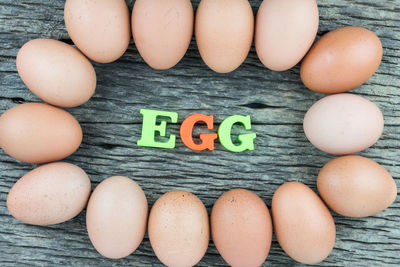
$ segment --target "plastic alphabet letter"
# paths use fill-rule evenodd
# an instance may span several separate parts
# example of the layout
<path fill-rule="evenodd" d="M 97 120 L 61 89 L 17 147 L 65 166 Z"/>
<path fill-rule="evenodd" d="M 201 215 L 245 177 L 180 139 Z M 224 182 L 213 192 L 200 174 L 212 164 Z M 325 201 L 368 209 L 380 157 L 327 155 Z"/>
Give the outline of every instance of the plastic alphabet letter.
<path fill-rule="evenodd" d="M 214 150 L 214 140 L 218 138 L 218 135 L 215 133 L 202 133 L 198 136 L 202 142 L 199 144 L 194 143 L 192 135 L 194 125 L 198 122 L 202 122 L 206 123 L 208 129 L 211 130 L 213 129 L 213 116 L 211 115 L 208 116 L 203 114 L 193 114 L 184 120 L 181 125 L 180 132 L 180 136 L 184 144 L 189 148 L 193 150 L 200 151 L 207 149 Z"/>
<path fill-rule="evenodd" d="M 171 134 L 167 142 L 157 142 L 155 139 L 155 133 L 158 132 L 161 137 L 166 137 L 166 129 L 167 121 L 164 120 L 157 124 L 157 117 L 161 116 L 170 118 L 171 123 L 177 123 L 178 117 L 178 113 L 174 112 L 160 111 L 155 110 L 141 109 L 140 112 L 143 116 L 142 134 L 141 139 L 136 143 L 140 146 L 150 147 L 165 148 L 169 148 L 171 149 L 175 147 L 176 135 Z"/>
<path fill-rule="evenodd" d="M 233 144 L 231 137 L 231 133 L 232 127 L 235 123 L 239 123 L 243 124 L 244 128 L 247 130 L 251 130 L 251 121 L 250 116 L 233 115 L 225 119 L 220 125 L 218 131 L 219 139 L 221 144 L 227 149 L 233 152 L 241 152 L 247 150 L 254 150 L 254 145 L 253 141 L 256 137 L 256 133 L 251 133 L 239 135 L 238 138 L 241 143 L 240 145 Z"/>

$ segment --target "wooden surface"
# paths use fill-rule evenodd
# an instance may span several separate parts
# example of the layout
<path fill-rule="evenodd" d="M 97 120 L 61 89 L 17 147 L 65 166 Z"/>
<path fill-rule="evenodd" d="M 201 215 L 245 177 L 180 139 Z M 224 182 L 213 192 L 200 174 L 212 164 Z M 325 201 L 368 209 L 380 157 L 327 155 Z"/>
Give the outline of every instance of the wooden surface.
<path fill-rule="evenodd" d="M 65 160 L 83 168 L 90 175 L 93 189 L 101 180 L 114 175 L 130 176 L 141 185 L 151 206 L 158 197 L 169 190 L 182 189 L 195 193 L 205 204 L 209 212 L 218 197 L 228 189 L 241 187 L 253 190 L 270 205 L 273 193 L 280 184 L 289 181 L 301 181 L 315 190 L 316 176 L 319 170 L 332 156 L 319 151 L 308 142 L 302 130 L 302 119 L 308 108 L 323 96 L 305 89 L 300 80 L 298 66 L 291 70 L 280 73 L 268 71 L 259 61 L 253 48 L 243 65 L 231 74 L 221 75 L 210 71 L 201 60 L 194 39 L 184 59 L 173 69 L 165 71 L 154 71 L 144 63 L 132 42 L 126 54 L 114 64 L 95 64 L 98 80 L 96 93 L 86 105 L 69 110 L 81 123 L 84 133 L 83 143 L 77 152 Z M 99 255 L 91 245 L 85 229 L 85 211 L 71 221 L 58 225 L 42 227 L 27 225 L 16 220 L 8 212 L 5 201 L 8 192 L 17 179 L 35 166 L 16 161 L 0 151 L 0 266 L 161 266 L 151 248 L 147 235 L 137 251 L 123 260 L 108 260 Z M 400 0 L 319 0 L 320 20 L 319 35 L 341 26 L 350 25 L 365 26 L 378 34 L 384 46 L 384 57 L 379 70 L 367 83 L 352 92 L 374 101 L 381 109 L 385 118 L 385 126 L 382 138 L 373 146 L 360 154 L 375 160 L 389 170 L 400 188 L 400 105 Z M 176 149 L 168 150 L 137 147 L 136 142 L 140 137 L 141 129 L 140 107 L 179 112 L 179 123 L 188 115 L 201 112 L 215 115 L 217 126 L 227 116 L 235 114 L 250 115 L 254 130 L 257 134 L 255 151 L 236 154 L 225 150 L 217 143 L 215 152 L 195 152 L 186 148 L 178 138 Z M 44 37 L 70 42 L 63 20 L 63 1 L 20 0 L 0 0 L 0 113 L 20 103 L 39 100 L 23 85 L 16 72 L 15 58 L 19 48 L 30 39 Z M 400 266 L 400 203 L 398 199 L 391 207 L 378 215 L 362 219 L 351 219 L 334 214 L 337 231 L 336 243 L 331 255 L 319 266 Z M 265 266 L 293 266 L 298 265 L 283 252 L 275 238 Z M 226 266 L 211 241 L 207 253 L 198 266 Z M 255 13 L 262 1 L 250 1 Z M 179 134 L 179 126 L 170 126 L 170 132 Z M 134 1 L 128 1 L 130 9 Z"/>

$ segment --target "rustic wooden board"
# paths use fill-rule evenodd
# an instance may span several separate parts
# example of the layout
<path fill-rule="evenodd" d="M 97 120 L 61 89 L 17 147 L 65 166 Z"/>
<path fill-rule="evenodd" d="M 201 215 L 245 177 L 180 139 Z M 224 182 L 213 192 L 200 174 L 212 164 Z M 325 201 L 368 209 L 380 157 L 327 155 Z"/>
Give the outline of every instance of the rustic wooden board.
<path fill-rule="evenodd" d="M 317 171 L 332 157 L 314 148 L 306 139 L 302 129 L 302 119 L 307 109 L 322 96 L 305 89 L 300 80 L 298 67 L 282 73 L 272 72 L 262 66 L 253 48 L 242 66 L 231 74 L 221 75 L 210 71 L 201 60 L 194 39 L 183 61 L 171 70 L 157 71 L 151 69 L 143 62 L 132 42 L 124 56 L 117 62 L 105 65 L 95 64 L 98 80 L 97 90 L 93 98 L 83 106 L 68 110 L 82 123 L 84 138 L 80 150 L 65 160 L 83 167 L 90 176 L 94 188 L 101 180 L 113 175 L 126 175 L 136 180 L 145 191 L 150 205 L 162 194 L 173 189 L 189 190 L 199 196 L 209 211 L 218 197 L 229 188 L 243 187 L 255 191 L 270 205 L 273 193 L 279 185 L 287 181 L 301 181 L 315 189 Z M 161 266 L 153 252 L 147 236 L 137 251 L 123 260 L 111 260 L 101 257 L 91 245 L 86 232 L 84 212 L 72 220 L 59 225 L 42 227 L 27 225 L 16 220 L 8 213 L 5 201 L 8 192 L 17 179 L 35 166 L 18 162 L 0 151 L 0 266 Z M 373 1 L 369 0 L 320 0 L 320 34 L 344 25 L 361 25 L 373 30 L 381 38 L 384 48 L 383 62 L 376 74 L 365 84 L 352 92 L 366 97 L 376 103 L 382 110 L 385 117 L 385 128 L 382 138 L 372 147 L 361 154 L 375 160 L 388 169 L 400 187 L 399 147 L 400 127 L 400 18 L 400 0 Z M 254 130 L 257 134 L 255 151 L 236 154 L 225 150 L 217 143 L 215 152 L 195 152 L 187 149 L 179 139 L 175 150 L 164 150 L 138 147 L 135 142 L 140 138 L 141 126 L 140 107 L 179 112 L 179 123 L 191 113 L 215 114 L 217 126 L 226 116 L 236 114 L 251 115 Z M 19 103 L 39 101 L 24 85 L 16 73 L 15 58 L 19 48 L 30 39 L 44 37 L 70 41 L 63 22 L 63 1 L 21 0 L 0 0 L 0 113 Z M 351 219 L 334 214 L 337 230 L 337 237 L 334 251 L 320 266 L 400 266 L 400 202 L 396 201 L 391 207 L 378 215 L 363 219 Z M 265 265 L 280 266 L 298 266 L 281 249 L 274 238 L 270 254 Z M 209 248 L 199 266 L 226 266 L 211 241 Z M 255 13 L 262 1 L 250 1 Z M 171 133 L 178 133 L 178 126 L 171 126 Z M 196 8 L 199 0 L 192 2 Z M 127 3 L 132 7 L 132 0 Z"/>

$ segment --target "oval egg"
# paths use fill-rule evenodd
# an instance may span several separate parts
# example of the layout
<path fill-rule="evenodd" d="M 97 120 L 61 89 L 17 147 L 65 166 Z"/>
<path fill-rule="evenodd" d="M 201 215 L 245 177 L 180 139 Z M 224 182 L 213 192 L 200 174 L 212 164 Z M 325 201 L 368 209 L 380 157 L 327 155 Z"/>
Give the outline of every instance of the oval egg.
<path fill-rule="evenodd" d="M 275 71 L 284 71 L 293 67 L 303 58 L 310 48 L 317 34 L 319 19 L 318 7 L 315 0 L 264 0 L 259 8 L 256 19 L 255 40 L 255 46 L 257 54 L 263 64 L 268 68 Z"/>
<path fill-rule="evenodd" d="M 131 32 L 130 29 L 130 17 L 129 10 L 124 0 L 67 0 L 64 9 L 64 18 L 66 27 L 69 35 L 74 43 L 86 56 L 95 61 L 101 63 L 107 63 L 112 62 L 120 58 L 127 49 L 130 41 Z"/>
<path fill-rule="evenodd" d="M 133 37 L 137 48 L 140 54 L 147 64 L 155 69 L 162 70 L 171 68 L 179 62 L 185 54 L 192 38 L 193 30 L 194 14 L 192 5 L 190 0 L 171 0 L 167 1 L 161 0 L 136 0 L 132 12 L 132 27 Z"/>
<path fill-rule="evenodd" d="M 13 107 L 2 114 L 0 118 L 0 145 L 5 152 L 12 157 L 18 160 L 29 163 L 43 163 L 60 160 L 68 156 L 77 150 L 81 143 L 82 139 L 82 130 L 78 122 L 72 115 L 65 111 L 47 104 L 39 103 L 25 103 Z"/>
<path fill-rule="evenodd" d="M 252 266 L 257 267 L 263 264 L 267 257 L 270 249 L 272 237 L 272 224 L 270 215 L 268 209 L 263 200 L 254 193 L 248 190 L 242 189 L 233 189 L 223 194 L 216 202 L 213 207 L 211 215 L 211 232 L 214 243 L 217 249 L 226 262 L 231 266 Z"/>
<path fill-rule="evenodd" d="M 301 64 L 300 72 L 301 78 L 306 87 L 313 91 L 321 93 L 329 94 L 345 92 L 357 87 L 364 83 L 375 73 L 379 66 L 382 58 L 382 45 L 376 34 L 362 27 L 349 26 L 334 30 L 322 36 L 313 46 Z"/>
<path fill-rule="evenodd" d="M 308 187 L 302 183 L 294 182 L 289 182 L 280 186 L 273 195 L 272 202 L 272 215 L 275 232 L 278 241 L 283 250 L 293 259 L 304 264 L 315 264 L 324 260 L 330 253 L 333 249 L 336 235 L 335 224 L 330 212 L 318 196 Z"/>
<path fill-rule="evenodd" d="M 141 242 L 145 234 L 148 208 L 146 196 L 140 186 L 132 180 L 126 177 L 119 176 L 115 176 L 104 180 L 96 187 L 91 196 L 88 203 L 86 215 L 86 224 L 89 237 L 93 245 L 98 252 L 105 257 L 110 258 L 117 259 L 125 257 L 134 252 Z"/>
<path fill-rule="evenodd" d="M 249 3 L 247 0 L 201 0 L 196 12 L 195 29 L 195 35 L 198 48 L 201 56 L 206 65 L 216 72 L 221 73 L 227 73 L 232 71 L 239 67 L 247 57 L 252 43 L 254 28 L 254 19 L 253 12 Z"/>
<path fill-rule="evenodd" d="M 154 204 L 150 213 L 148 227 L 148 233 L 152 248 L 160 261 L 167 266 L 194 266 L 202 259 L 207 249 L 209 241 L 209 223 L 207 211 L 200 199 L 193 194 L 185 191 L 171 191 L 160 197 Z"/>
<path fill-rule="evenodd" d="M 307 112 L 304 118 L 303 127 L 307 138 L 317 148 L 325 152 L 336 155 L 341 155 L 357 153 L 373 145 L 380 137 L 382 133 L 384 125 L 383 115 L 379 108 L 373 103 L 367 99 L 353 94 L 338 94 L 325 97 L 316 102 Z"/>
<path fill-rule="evenodd" d="M 88 101 L 95 91 L 96 85 L 96 74 L 94 69 L 90 62 L 75 48 L 65 43 L 56 40 L 46 39 L 36 39 L 28 42 L 19 50 L 16 61 L 18 73 L 25 84 L 33 93 L 43 100 L 53 105 L 64 107 L 76 107 Z"/>
<path fill-rule="evenodd" d="M 48 225 L 61 223 L 73 218 L 81 212 L 85 206 L 89 197 L 91 189 L 90 179 L 82 169 L 75 165 L 63 162 L 57 162 L 40 166 L 26 174 L 16 182 L 9 192 L 7 199 L 7 207 L 11 214 L 17 219 L 29 224 L 42 225 Z"/>
<path fill-rule="evenodd" d="M 352 217 L 365 217 L 373 215 L 380 212 L 390 206 L 395 200 L 397 196 L 397 190 L 396 183 L 386 169 L 374 161 L 364 157 L 356 155 L 350 155 L 337 158 L 330 161 L 320 170 L 317 181 L 318 190 L 325 203 L 335 212 L 342 215 Z"/>

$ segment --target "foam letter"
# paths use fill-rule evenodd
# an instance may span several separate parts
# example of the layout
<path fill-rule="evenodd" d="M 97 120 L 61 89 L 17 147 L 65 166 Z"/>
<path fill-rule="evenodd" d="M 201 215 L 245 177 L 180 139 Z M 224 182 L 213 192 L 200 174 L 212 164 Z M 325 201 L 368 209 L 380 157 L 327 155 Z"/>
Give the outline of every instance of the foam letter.
<path fill-rule="evenodd" d="M 218 132 L 220 143 L 227 149 L 233 152 L 241 152 L 247 150 L 254 150 L 254 145 L 253 141 L 256 137 L 256 133 L 251 133 L 240 135 L 239 134 L 238 138 L 241 144 L 237 145 L 233 144 L 231 137 L 231 133 L 232 127 L 235 123 L 241 123 L 246 130 L 251 130 L 251 121 L 250 116 L 233 115 L 227 118 L 223 121 L 219 127 Z"/>
<path fill-rule="evenodd" d="M 168 123 L 164 120 L 157 124 L 157 117 L 161 116 L 170 118 L 171 123 L 177 123 L 178 118 L 178 114 L 175 112 L 159 111 L 155 110 L 141 109 L 140 112 L 143 116 L 142 133 L 141 139 L 136 143 L 140 146 L 152 147 L 163 148 L 175 148 L 176 135 L 171 134 L 167 142 L 159 142 L 155 141 L 155 133 L 158 132 L 161 137 L 166 137 L 166 125 Z"/>
<path fill-rule="evenodd" d="M 203 114 L 193 114 L 185 119 L 182 123 L 180 130 L 180 135 L 183 142 L 187 147 L 193 150 L 200 151 L 207 149 L 214 150 L 214 140 L 219 136 L 215 133 L 203 133 L 198 136 L 202 142 L 199 144 L 194 143 L 192 136 L 193 128 L 196 123 L 201 121 L 206 123 L 208 129 L 211 130 L 213 129 L 213 116 L 211 115 L 208 116 Z"/>

